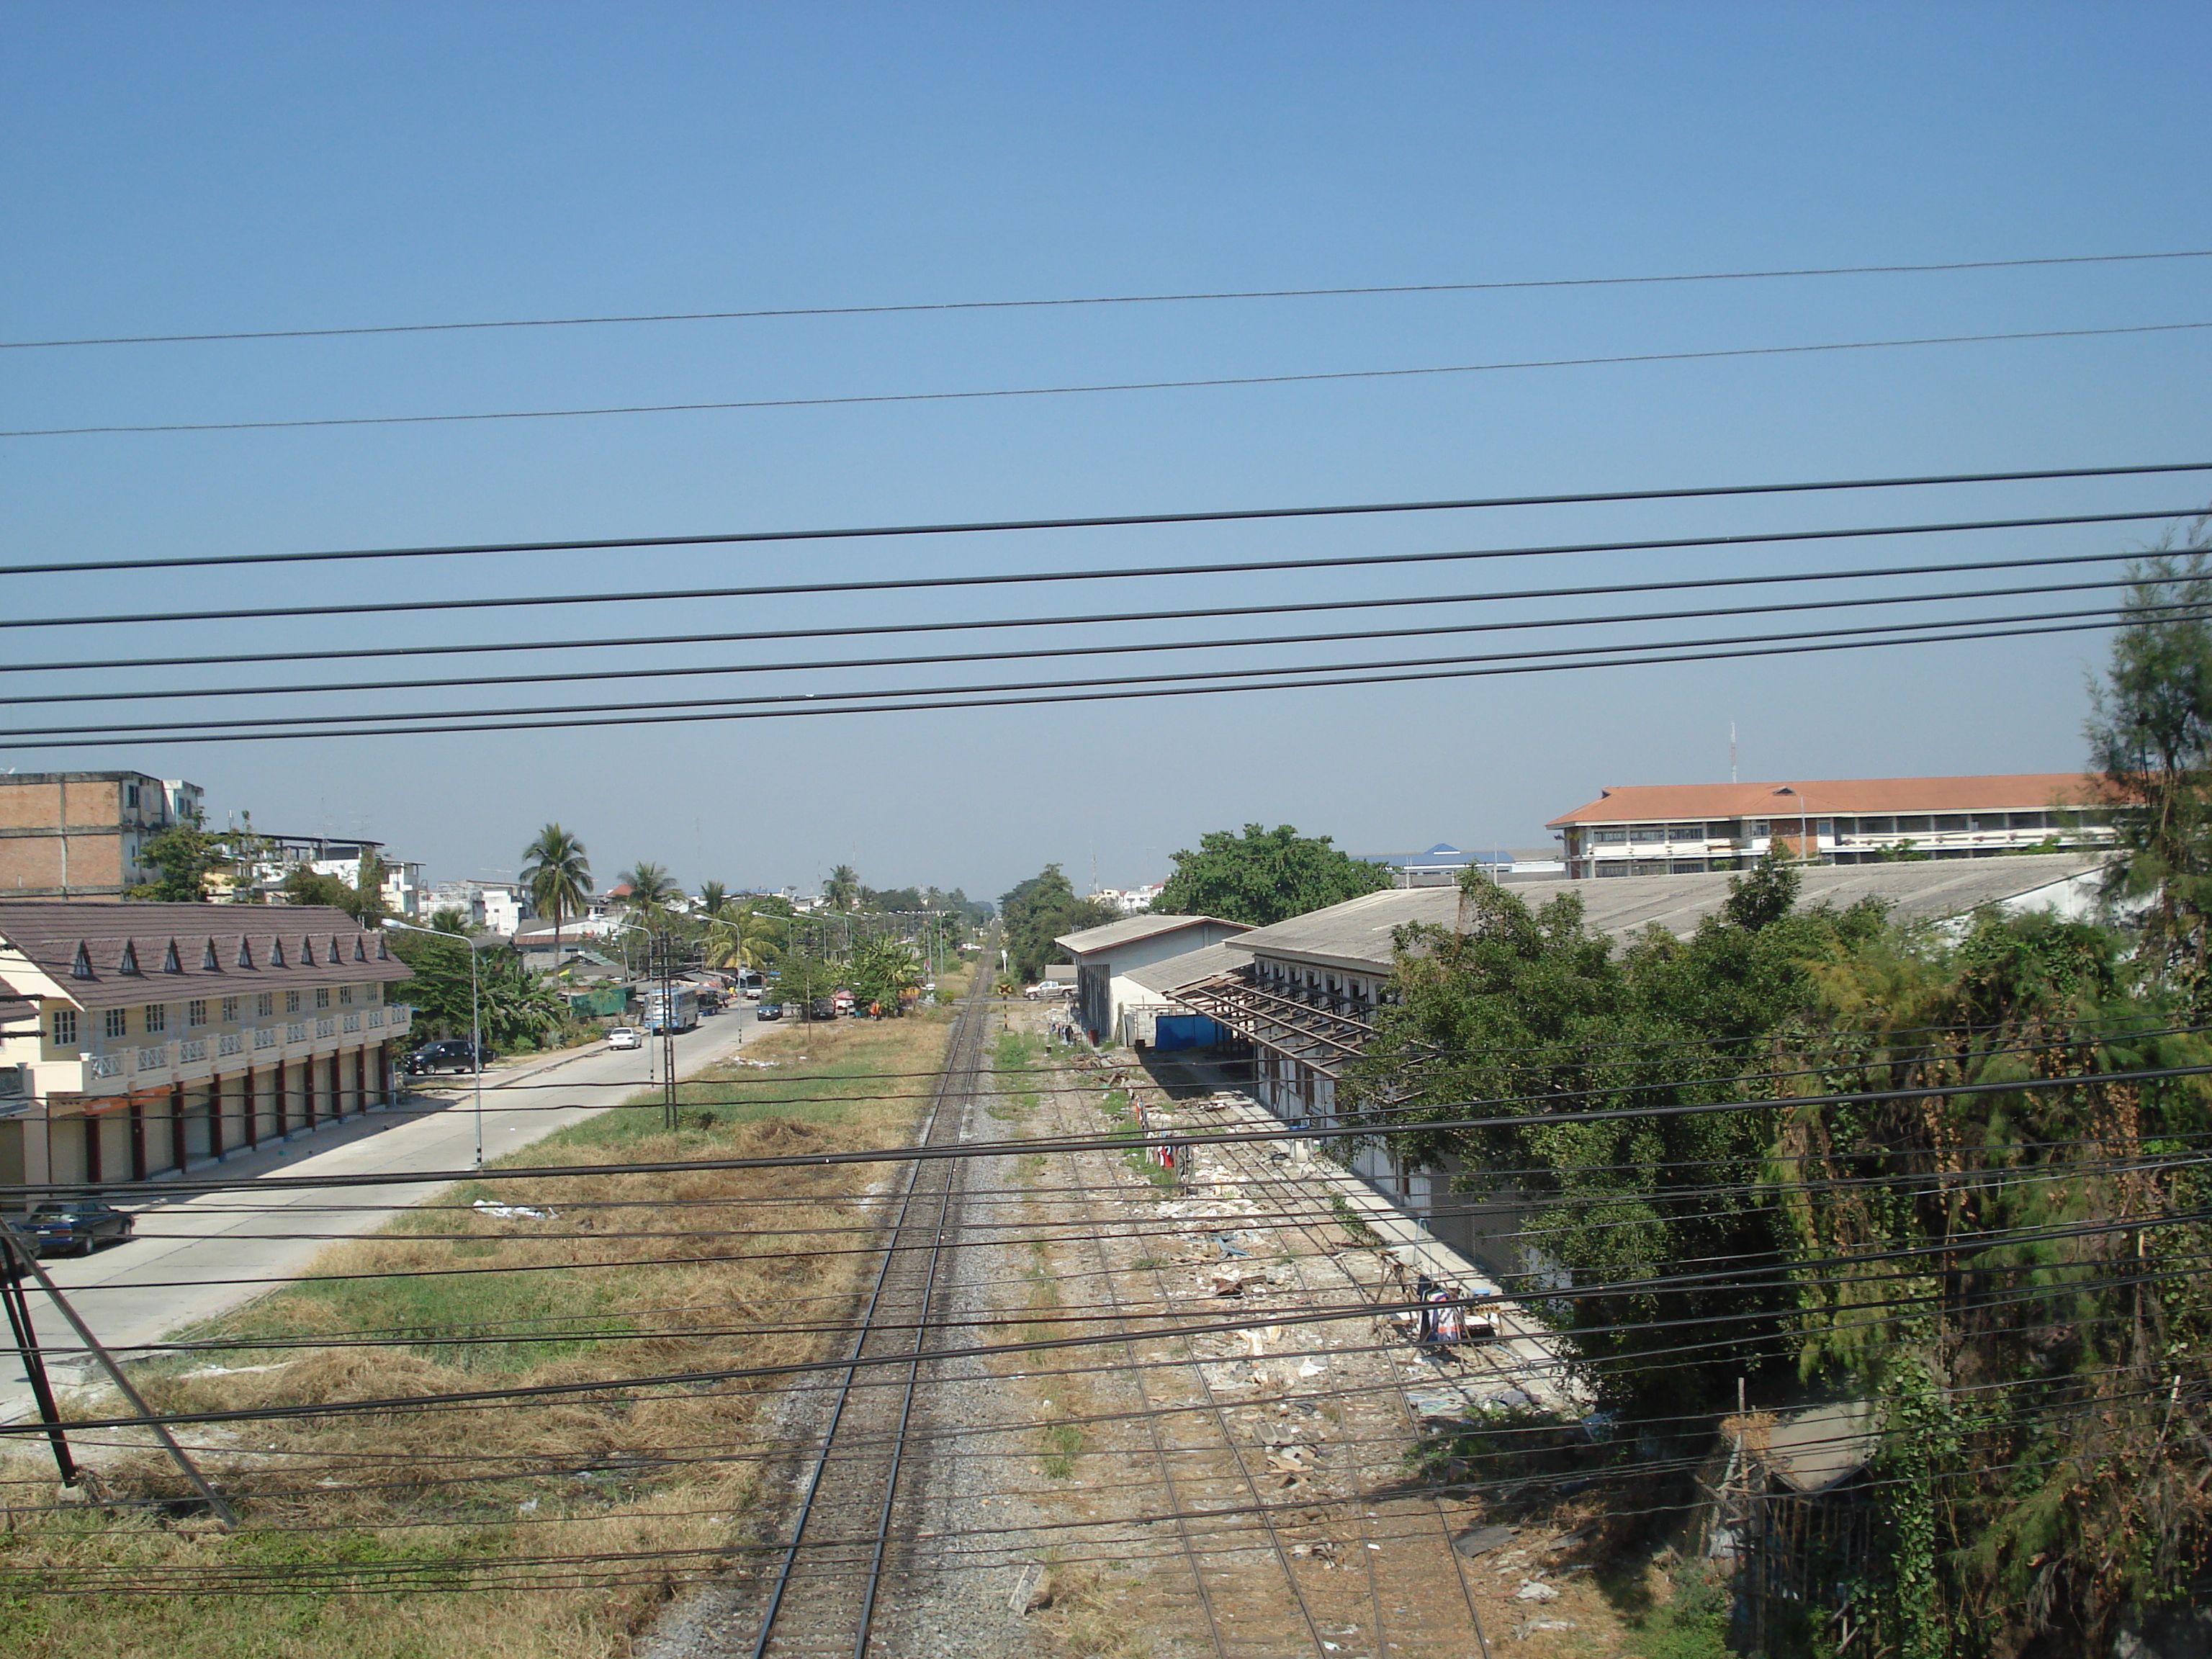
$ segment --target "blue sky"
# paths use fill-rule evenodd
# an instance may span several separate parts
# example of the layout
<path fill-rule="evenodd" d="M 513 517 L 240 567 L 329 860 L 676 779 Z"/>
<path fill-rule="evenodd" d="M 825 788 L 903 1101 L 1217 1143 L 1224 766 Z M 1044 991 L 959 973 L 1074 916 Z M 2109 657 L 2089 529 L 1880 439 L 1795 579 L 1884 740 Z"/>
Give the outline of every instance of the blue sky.
<path fill-rule="evenodd" d="M 25 4 L 0 15 L 8 255 L 0 274 L 5 338 L 1346 284 L 1441 283 L 2142 252 L 2212 246 L 2212 168 L 2197 96 L 2212 18 L 2202 7 L 677 7 L 91 8 Z M 0 440 L 9 556 L 76 559 L 1471 495 L 2212 458 L 2203 332 L 1267 387 L 472 424 Z M 624 730 L 10 751 L 21 769 L 133 766 L 203 783 L 215 808 L 279 830 L 375 834 L 444 878 L 509 872 L 536 826 L 556 817 L 584 835 L 603 879 L 641 857 L 736 884 L 809 884 L 842 860 L 879 884 L 936 882 L 993 895 L 1051 859 L 1109 885 L 1154 878 L 1206 829 L 1285 820 L 1360 850 L 1540 842 L 1542 821 L 1609 784 L 1724 779 L 1733 720 L 1746 778 L 2057 769 L 2075 765 L 2095 634 L 1929 648 L 1248 696 Z M 1690 286 L 738 322 L 5 353 L 0 422 L 6 428 L 488 410 L 1203 378 L 2212 319 L 2212 260 Z M 88 621 L 0 636 L 14 661 L 629 635 L 1482 589 L 2130 546 L 2129 528 L 2038 532 L 1835 550 L 1595 557 L 1535 568 L 1051 586 L 1012 596 L 882 596 L 173 627 L 90 625 L 119 611 L 665 587 L 1728 532 L 2008 514 L 2187 507 L 2212 489 L 2192 478 L 1847 497 L 915 542 L 8 580 L 6 612 Z M 323 697 L 329 711 L 738 693 L 828 682 L 756 675 L 736 680 Z M 12 693 L 283 684 L 297 669 L 200 668 L 8 677 Z M 505 659 L 507 669 L 725 661 L 710 650 L 665 647 Z M 143 709 L 41 704 L 18 724 L 80 724 Z M 217 719 L 271 706 L 237 697 L 175 711 Z M 1495 614 L 1603 614 L 1596 598 Z M 1377 647 L 1287 654 L 1357 661 Z"/>

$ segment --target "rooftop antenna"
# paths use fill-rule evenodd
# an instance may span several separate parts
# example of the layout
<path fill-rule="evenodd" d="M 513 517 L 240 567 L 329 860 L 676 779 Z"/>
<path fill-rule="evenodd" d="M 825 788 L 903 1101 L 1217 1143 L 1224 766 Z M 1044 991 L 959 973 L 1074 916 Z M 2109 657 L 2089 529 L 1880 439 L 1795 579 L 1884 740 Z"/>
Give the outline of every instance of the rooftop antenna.
<path fill-rule="evenodd" d="M 1732 785 L 1737 782 L 1737 756 L 1735 724 L 1732 719 L 1729 724 L 1730 781 Z"/>

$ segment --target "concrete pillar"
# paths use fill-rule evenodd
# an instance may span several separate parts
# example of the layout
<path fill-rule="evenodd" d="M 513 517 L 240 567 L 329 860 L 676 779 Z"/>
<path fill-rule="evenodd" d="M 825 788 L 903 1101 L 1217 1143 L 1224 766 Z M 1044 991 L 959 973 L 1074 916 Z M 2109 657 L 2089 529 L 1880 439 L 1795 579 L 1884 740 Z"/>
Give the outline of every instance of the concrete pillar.
<path fill-rule="evenodd" d="M 243 1075 L 242 1086 L 245 1144 L 249 1150 L 256 1148 L 258 1143 L 258 1107 L 257 1068 L 250 1064 Z"/>
<path fill-rule="evenodd" d="M 185 1131 L 185 1104 L 184 1086 L 180 1082 L 173 1084 L 170 1095 L 170 1120 L 173 1165 L 180 1171 L 185 1168 L 187 1158 Z"/>
<path fill-rule="evenodd" d="M 105 1180 L 100 1155 L 100 1123 L 96 1116 L 87 1115 L 82 1120 L 84 1128 L 84 1163 L 86 1181 L 95 1183 Z"/>
<path fill-rule="evenodd" d="M 132 1178 L 134 1182 L 143 1182 L 148 1172 L 146 1134 L 143 1103 L 134 1097 L 128 1106 Z"/>
<path fill-rule="evenodd" d="M 210 1078 L 209 1106 L 210 1123 L 210 1158 L 220 1161 L 225 1154 L 225 1138 L 223 1129 L 225 1096 L 225 1080 L 219 1073 Z"/>

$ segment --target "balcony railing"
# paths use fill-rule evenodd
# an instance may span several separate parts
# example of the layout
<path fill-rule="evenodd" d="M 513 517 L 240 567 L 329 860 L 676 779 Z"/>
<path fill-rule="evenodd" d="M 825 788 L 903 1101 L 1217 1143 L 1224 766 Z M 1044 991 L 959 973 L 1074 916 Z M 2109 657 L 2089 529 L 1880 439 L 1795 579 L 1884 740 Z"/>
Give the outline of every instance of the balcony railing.
<path fill-rule="evenodd" d="M 385 1011 L 380 1008 L 374 1008 L 368 1011 L 366 1015 L 366 1023 L 368 1027 L 374 1028 L 381 1027 L 385 1023 Z"/>
<path fill-rule="evenodd" d="M 287 1025 L 285 1029 L 285 1040 L 288 1043 L 306 1042 L 307 1038 L 307 1025 L 303 1023 L 294 1023 Z"/>
<path fill-rule="evenodd" d="M 246 1046 L 246 1034 L 242 1032 L 221 1034 L 218 1038 L 217 1055 L 224 1057 L 236 1054 L 243 1051 Z"/>
<path fill-rule="evenodd" d="M 361 1030 L 361 1016 L 356 1013 L 349 1013 L 343 1016 L 343 1028 L 345 1032 L 350 1033 L 356 1032 Z"/>
<path fill-rule="evenodd" d="M 103 1054 L 92 1055 L 88 1061 L 88 1074 L 94 1079 L 118 1076 L 123 1069 L 123 1056 L 119 1054 Z"/>
<path fill-rule="evenodd" d="M 252 1045 L 255 1049 L 276 1047 L 280 1035 L 275 1027 L 265 1028 L 257 1028 L 252 1033 Z"/>
<path fill-rule="evenodd" d="M 165 1043 L 157 1046 L 139 1048 L 136 1054 L 135 1070 L 142 1072 L 160 1069 L 168 1065 L 168 1045 Z"/>
<path fill-rule="evenodd" d="M 209 1057 L 206 1039 L 193 1039 L 181 1042 L 179 1045 L 179 1064 L 204 1061 Z"/>
<path fill-rule="evenodd" d="M 316 1020 L 316 1034 L 318 1037 L 326 1037 L 336 1034 L 336 1024 L 335 1019 L 325 1018 Z"/>

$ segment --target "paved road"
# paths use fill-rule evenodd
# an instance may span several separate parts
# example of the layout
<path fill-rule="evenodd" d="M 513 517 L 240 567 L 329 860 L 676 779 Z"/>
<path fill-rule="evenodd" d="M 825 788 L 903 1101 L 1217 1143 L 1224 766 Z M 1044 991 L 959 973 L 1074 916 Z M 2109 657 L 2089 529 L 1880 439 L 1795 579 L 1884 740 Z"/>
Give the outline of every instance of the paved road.
<path fill-rule="evenodd" d="M 149 1202 L 138 1208 L 137 1237 L 84 1259 L 51 1259 L 48 1268 L 103 1343 L 124 1351 L 230 1309 L 303 1270 L 325 1240 L 313 1235 L 366 1231 L 436 1190 L 435 1182 L 416 1185 L 234 1191 Z M 193 1176 L 343 1176 L 370 1170 L 460 1170 L 474 1161 L 477 1125 L 466 1078 L 455 1078 L 450 1103 L 437 1110 L 437 1097 L 414 1097 L 404 1110 L 372 1114 L 219 1164 L 194 1166 Z M 483 1134 L 487 1159 L 512 1151 L 651 1085 L 659 1043 L 641 1051 L 584 1049 L 569 1058 L 492 1068 L 484 1076 Z M 676 1041 L 679 1075 L 688 1076 L 734 1051 L 757 1030 L 750 1004 L 712 1018 Z M 0 1335 L 0 1423 L 33 1415 L 33 1404 L 18 1357 Z M 43 1342 L 52 1350 L 74 1350 L 77 1340 L 33 1285 L 32 1297 Z M 58 1383 L 86 1380 L 84 1364 L 67 1351 L 49 1358 Z"/>

